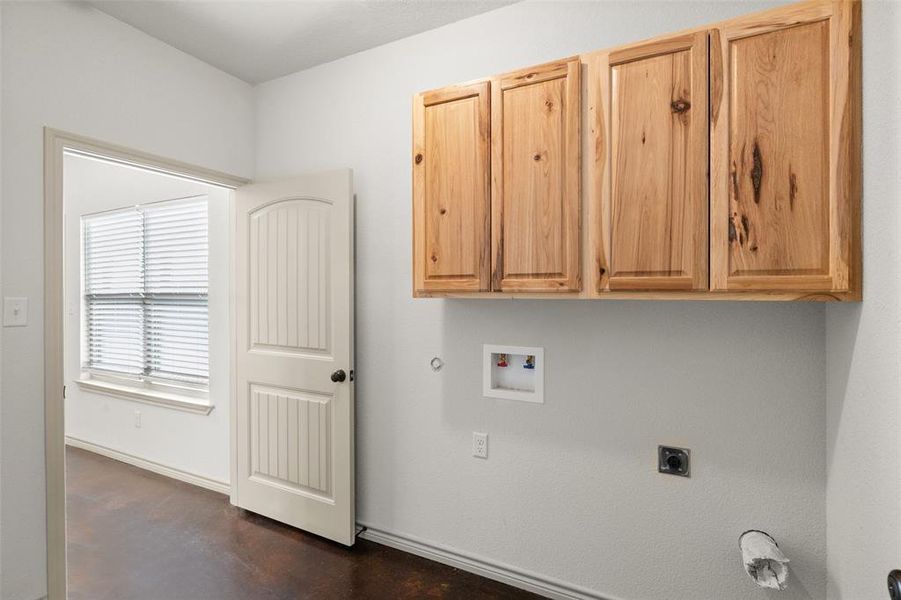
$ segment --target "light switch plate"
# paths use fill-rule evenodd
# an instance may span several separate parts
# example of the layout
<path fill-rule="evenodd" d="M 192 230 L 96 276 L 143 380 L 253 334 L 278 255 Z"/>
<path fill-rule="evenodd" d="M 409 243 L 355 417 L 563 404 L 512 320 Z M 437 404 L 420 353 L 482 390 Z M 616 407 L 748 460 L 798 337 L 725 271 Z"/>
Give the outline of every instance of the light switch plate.
<path fill-rule="evenodd" d="M 28 299 L 23 297 L 5 297 L 4 302 L 3 327 L 23 327 L 27 325 L 28 319 Z"/>

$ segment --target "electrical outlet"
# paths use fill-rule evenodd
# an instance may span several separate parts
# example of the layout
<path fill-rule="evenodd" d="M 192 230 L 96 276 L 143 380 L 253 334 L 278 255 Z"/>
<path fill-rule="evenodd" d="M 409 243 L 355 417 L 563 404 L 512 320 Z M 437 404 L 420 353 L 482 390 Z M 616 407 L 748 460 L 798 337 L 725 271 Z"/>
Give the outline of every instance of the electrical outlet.
<path fill-rule="evenodd" d="M 140 411 L 135 409 L 134 414 L 134 427 L 137 428 L 141 428 L 142 424 L 142 416 Z"/>
<path fill-rule="evenodd" d="M 662 446 L 658 446 L 658 472 L 668 474 L 684 477 L 690 477 L 690 450 L 685 448 L 681 448 Z"/>
<path fill-rule="evenodd" d="M 472 453 L 474 457 L 487 459 L 488 455 L 488 433 L 473 432 L 472 441 Z"/>

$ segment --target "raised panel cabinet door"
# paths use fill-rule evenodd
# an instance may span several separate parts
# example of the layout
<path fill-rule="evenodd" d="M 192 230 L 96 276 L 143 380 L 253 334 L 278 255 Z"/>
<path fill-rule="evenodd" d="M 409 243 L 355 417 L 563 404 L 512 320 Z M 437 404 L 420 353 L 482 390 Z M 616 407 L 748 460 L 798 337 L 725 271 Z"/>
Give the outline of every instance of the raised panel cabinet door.
<path fill-rule="evenodd" d="M 818 2 L 800 4 L 728 22 L 711 33 L 711 103 L 712 167 L 711 236 L 712 286 L 715 290 L 786 290 L 820 292 L 859 292 L 859 91 L 859 2 Z"/>
<path fill-rule="evenodd" d="M 492 286 L 495 291 L 516 292 L 575 292 L 581 289 L 580 262 L 580 112 L 581 108 L 580 61 L 576 58 L 546 64 L 501 76 L 492 81 L 491 123 L 492 169 Z"/>
<path fill-rule="evenodd" d="M 490 102 L 488 81 L 469 85 L 450 87 L 418 95 L 414 98 L 413 121 L 413 186 L 414 248 L 413 253 L 414 295 L 426 295 L 430 292 L 470 292 L 487 291 L 490 286 L 490 249 L 489 134 Z"/>
<path fill-rule="evenodd" d="M 609 133 L 608 137 L 598 133 L 598 144 L 610 144 L 603 152 L 609 159 L 609 166 L 595 160 L 591 168 L 604 170 L 610 175 L 595 178 L 601 188 L 591 195 L 592 209 L 591 235 L 597 254 L 596 290 L 707 290 L 708 224 L 708 81 L 707 32 L 697 32 L 614 49 L 589 65 L 589 73 L 602 81 L 591 81 L 597 98 L 592 105 L 603 107 L 597 117 L 607 122 L 598 129 Z"/>

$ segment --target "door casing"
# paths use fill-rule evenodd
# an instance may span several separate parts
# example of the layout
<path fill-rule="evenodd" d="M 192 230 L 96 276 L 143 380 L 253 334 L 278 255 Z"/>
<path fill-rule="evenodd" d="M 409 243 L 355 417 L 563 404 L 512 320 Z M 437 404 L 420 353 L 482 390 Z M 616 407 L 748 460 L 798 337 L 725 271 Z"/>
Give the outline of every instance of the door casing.
<path fill-rule="evenodd" d="M 44 376 L 46 512 L 47 578 L 47 600 L 66 600 L 65 422 L 64 417 L 63 328 L 64 324 L 63 271 L 63 171 L 64 153 L 69 152 L 227 188 L 235 189 L 251 182 L 247 179 L 158 156 L 56 129 L 44 127 L 44 309 L 43 314 L 44 336 Z M 233 476 L 236 470 L 234 439 L 231 439 L 230 470 Z M 232 381 L 230 402 L 232 409 L 230 429 L 234 435 L 234 383 Z M 234 348 L 235 341 L 233 333 L 229 344 Z M 234 256 L 230 256 L 230 263 L 233 270 Z M 234 319 L 232 305 L 230 319 Z"/>

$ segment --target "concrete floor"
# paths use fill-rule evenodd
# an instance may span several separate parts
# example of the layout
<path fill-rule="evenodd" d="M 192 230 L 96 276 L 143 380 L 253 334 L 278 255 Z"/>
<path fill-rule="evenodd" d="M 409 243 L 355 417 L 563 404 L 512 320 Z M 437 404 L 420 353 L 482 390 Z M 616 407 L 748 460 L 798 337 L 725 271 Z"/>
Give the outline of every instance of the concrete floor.
<path fill-rule="evenodd" d="M 79 449 L 67 449 L 68 572 L 70 600 L 191 600 L 360 599 L 536 599 L 535 595 L 472 574 L 361 539 L 350 549 L 231 506 L 223 495 L 177 481 Z"/>

